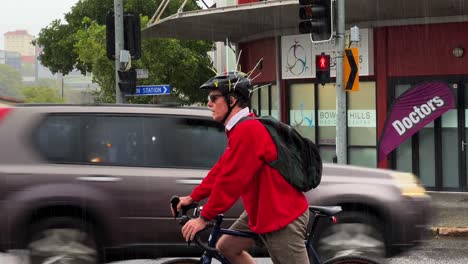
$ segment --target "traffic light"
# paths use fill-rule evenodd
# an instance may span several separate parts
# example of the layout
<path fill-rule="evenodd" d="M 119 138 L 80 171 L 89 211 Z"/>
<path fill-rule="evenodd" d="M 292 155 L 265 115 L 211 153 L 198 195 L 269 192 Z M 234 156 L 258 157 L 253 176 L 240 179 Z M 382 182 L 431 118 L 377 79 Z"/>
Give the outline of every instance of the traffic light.
<path fill-rule="evenodd" d="M 127 71 L 123 70 L 118 70 L 119 82 L 118 84 L 121 91 L 125 94 L 134 94 L 136 90 L 136 83 L 137 75 L 135 69 L 131 69 Z"/>
<path fill-rule="evenodd" d="M 323 51 L 320 55 L 316 55 L 316 79 L 317 83 L 322 83 L 320 84 L 324 85 L 329 82 L 330 74 L 330 55 L 326 55 Z"/>
<path fill-rule="evenodd" d="M 124 49 L 129 51 L 132 59 L 135 60 L 139 59 L 141 56 L 141 35 L 140 18 L 138 14 L 133 13 L 129 12 L 125 12 L 124 15 Z M 115 58 L 115 23 L 114 12 L 108 12 L 106 16 L 106 54 L 109 59 L 114 60 Z"/>
<path fill-rule="evenodd" d="M 299 12 L 299 18 L 302 20 L 299 24 L 299 30 L 301 34 L 311 34 L 311 38 L 313 42 L 318 42 L 327 41 L 331 40 L 333 31 L 333 13 L 332 0 L 299 0 L 300 7 Z"/>

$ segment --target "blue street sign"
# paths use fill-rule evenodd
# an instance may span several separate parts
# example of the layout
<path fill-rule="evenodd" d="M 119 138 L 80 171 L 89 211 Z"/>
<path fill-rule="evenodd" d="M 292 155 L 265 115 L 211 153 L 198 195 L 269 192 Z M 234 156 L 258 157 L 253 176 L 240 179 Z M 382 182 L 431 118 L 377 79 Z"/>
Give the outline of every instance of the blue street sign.
<path fill-rule="evenodd" d="M 136 90 L 134 96 L 145 95 L 161 95 L 170 94 L 170 85 L 146 85 L 142 86 L 136 86 Z"/>

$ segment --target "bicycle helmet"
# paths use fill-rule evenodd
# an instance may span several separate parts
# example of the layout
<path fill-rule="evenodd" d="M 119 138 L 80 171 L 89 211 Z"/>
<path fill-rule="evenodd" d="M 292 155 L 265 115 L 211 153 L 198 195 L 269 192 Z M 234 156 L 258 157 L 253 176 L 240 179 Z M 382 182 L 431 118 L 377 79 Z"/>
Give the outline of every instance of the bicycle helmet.
<path fill-rule="evenodd" d="M 241 95 L 247 101 L 250 97 L 252 86 L 251 81 L 244 72 L 229 72 L 224 75 L 218 75 L 211 78 L 199 87 L 203 90 L 218 90 L 225 96 L 231 93 L 235 93 Z"/>
<path fill-rule="evenodd" d="M 248 102 L 249 98 L 250 98 L 252 86 L 251 81 L 245 73 L 241 72 L 229 72 L 224 75 L 218 75 L 210 79 L 200 86 L 200 89 L 205 90 L 211 91 L 215 90 L 219 90 L 224 97 L 228 107 L 228 110 L 223 119 L 222 122 L 224 124 L 235 106 L 239 103 L 239 99 Z M 231 106 L 231 102 L 230 97 L 233 94 L 237 95 L 237 99 L 235 104 Z"/>

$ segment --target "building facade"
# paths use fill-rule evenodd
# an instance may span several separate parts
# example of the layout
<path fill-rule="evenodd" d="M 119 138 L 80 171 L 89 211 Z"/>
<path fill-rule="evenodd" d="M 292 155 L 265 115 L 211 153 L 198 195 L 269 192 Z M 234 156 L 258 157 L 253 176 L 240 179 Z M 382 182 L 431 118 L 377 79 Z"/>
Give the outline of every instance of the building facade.
<path fill-rule="evenodd" d="M 16 52 L 7 51 L 3 50 L 0 50 L 0 64 L 6 64 L 18 70 L 19 71 L 21 71 L 22 62 L 21 61 L 21 57 L 20 53 Z"/>
<path fill-rule="evenodd" d="M 17 52 L 21 54 L 21 56 L 30 56 L 35 57 L 35 48 L 31 43 L 33 39 L 33 36 L 29 34 L 26 30 L 17 30 L 15 31 L 9 31 L 4 34 L 4 46 L 5 50 Z"/>
<path fill-rule="evenodd" d="M 346 46 L 357 47 L 359 51 L 359 91 L 347 93 L 347 159 L 349 164 L 372 167 L 388 168 L 415 173 L 429 190 L 467 191 L 468 173 L 468 90 L 468 57 L 466 53 L 468 46 L 468 5 L 455 5 L 417 0 L 409 2 L 404 0 L 388 1 L 348 0 L 346 4 L 346 29 L 357 24 L 360 28 L 360 40 L 357 44 L 347 42 Z M 332 64 L 337 53 L 333 39 L 328 43 L 312 44 L 308 35 L 298 35 L 298 12 L 299 6 L 297 1 L 276 1 L 254 2 L 246 0 L 232 9 L 199 11 L 195 21 L 193 13 L 157 23 L 149 27 L 143 35 L 147 37 L 168 37 L 214 40 L 219 37 L 212 32 L 226 32 L 237 45 L 238 54 L 242 50 L 240 60 L 241 68 L 245 71 L 252 69 L 259 60 L 263 59 L 261 73 L 255 80 L 255 84 L 267 84 L 266 88 L 258 89 L 252 96 L 252 107 L 258 115 L 271 115 L 295 127 L 303 134 L 318 144 L 324 161 L 332 162 L 335 156 L 336 140 L 336 97 L 335 70 L 332 66 L 330 83 L 323 85 L 315 83 L 314 55 L 324 52 L 332 56 Z M 379 142 L 393 104 L 404 92 L 418 84 L 431 81 L 442 81 L 448 84 L 454 96 L 456 105 L 406 140 L 387 156 L 378 160 Z M 199 27 L 190 28 L 194 36 L 182 35 L 178 30 L 178 26 L 187 28 L 188 21 L 196 22 Z M 234 20 L 236 27 L 221 26 Z"/>

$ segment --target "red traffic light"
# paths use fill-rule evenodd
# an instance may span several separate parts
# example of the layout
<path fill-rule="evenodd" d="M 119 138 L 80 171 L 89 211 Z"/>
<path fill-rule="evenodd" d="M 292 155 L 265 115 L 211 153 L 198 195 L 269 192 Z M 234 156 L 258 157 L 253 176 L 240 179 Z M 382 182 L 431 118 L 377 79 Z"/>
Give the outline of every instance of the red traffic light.
<path fill-rule="evenodd" d="M 316 56 L 316 69 L 318 70 L 325 71 L 329 71 L 330 69 L 330 55 L 321 54 Z"/>
<path fill-rule="evenodd" d="M 316 69 L 316 81 L 321 84 L 324 85 L 324 84 L 329 82 L 330 74 L 330 55 L 326 55 L 325 53 L 321 53 L 320 55 L 316 55 L 316 65 L 315 63 Z"/>

